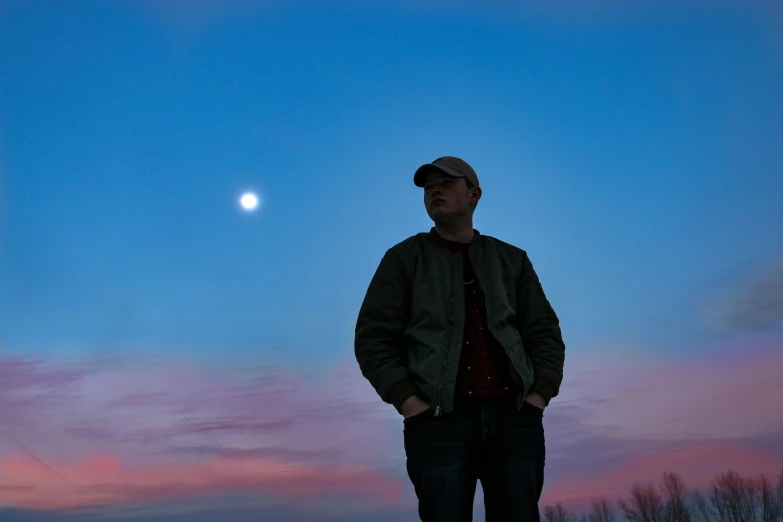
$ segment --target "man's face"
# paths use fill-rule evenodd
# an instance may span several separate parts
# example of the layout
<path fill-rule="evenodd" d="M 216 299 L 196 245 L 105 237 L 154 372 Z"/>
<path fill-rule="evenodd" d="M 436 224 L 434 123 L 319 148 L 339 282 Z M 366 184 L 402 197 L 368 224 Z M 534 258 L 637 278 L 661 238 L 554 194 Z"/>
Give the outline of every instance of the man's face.
<path fill-rule="evenodd" d="M 457 178 L 438 172 L 432 172 L 427 178 L 424 188 L 424 201 L 427 212 L 431 219 L 436 222 L 447 222 L 472 213 L 474 206 L 480 196 L 478 187 L 469 189 L 465 178 Z"/>

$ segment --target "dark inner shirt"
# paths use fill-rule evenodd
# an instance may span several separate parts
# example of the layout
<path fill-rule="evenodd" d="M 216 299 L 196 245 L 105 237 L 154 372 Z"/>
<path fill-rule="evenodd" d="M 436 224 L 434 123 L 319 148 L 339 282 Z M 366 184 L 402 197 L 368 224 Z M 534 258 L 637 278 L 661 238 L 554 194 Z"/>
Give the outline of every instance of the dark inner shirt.
<path fill-rule="evenodd" d="M 512 393 L 514 386 L 511 376 L 511 367 L 510 362 L 503 348 L 488 329 L 485 297 L 469 259 L 469 244 L 447 241 L 452 252 L 461 252 L 463 256 L 463 283 L 465 294 L 465 326 L 457 382 L 456 394 L 458 398 L 470 398 L 499 396 Z"/>

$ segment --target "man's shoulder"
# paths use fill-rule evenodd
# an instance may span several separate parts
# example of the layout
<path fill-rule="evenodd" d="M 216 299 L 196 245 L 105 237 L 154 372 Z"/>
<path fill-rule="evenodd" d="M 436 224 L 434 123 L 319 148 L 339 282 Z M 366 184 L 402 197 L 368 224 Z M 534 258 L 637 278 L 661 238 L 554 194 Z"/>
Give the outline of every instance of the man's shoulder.
<path fill-rule="evenodd" d="M 427 239 L 428 233 L 424 232 L 421 232 L 406 238 L 390 247 L 388 250 L 389 253 L 393 253 L 399 255 L 404 255 L 414 250 L 420 249 L 421 247 Z"/>
<path fill-rule="evenodd" d="M 429 232 L 420 232 L 404 239 L 395 244 L 387 250 L 392 253 L 399 254 L 411 253 L 411 251 L 420 249 L 431 240 Z M 527 251 L 517 246 L 489 235 L 481 234 L 481 241 L 485 247 L 492 248 L 502 251 L 509 254 L 520 255 L 525 255 Z"/>
<path fill-rule="evenodd" d="M 487 235 L 482 235 L 482 239 L 486 247 L 495 248 L 502 251 L 510 254 L 519 255 L 526 255 L 526 251 L 523 249 L 517 246 L 499 239 L 493 236 Z"/>

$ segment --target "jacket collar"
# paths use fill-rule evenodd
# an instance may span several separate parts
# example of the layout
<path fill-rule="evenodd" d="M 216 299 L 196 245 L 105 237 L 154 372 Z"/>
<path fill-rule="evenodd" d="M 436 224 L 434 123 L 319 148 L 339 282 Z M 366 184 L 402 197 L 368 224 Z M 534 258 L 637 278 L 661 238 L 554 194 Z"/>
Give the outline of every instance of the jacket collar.
<path fill-rule="evenodd" d="M 448 248 L 448 244 L 443 238 L 437 231 L 435 227 L 432 227 L 428 234 L 438 245 L 444 248 Z M 471 246 L 474 246 L 478 244 L 481 238 L 480 232 L 476 228 L 473 231 L 473 238 L 471 241 Z"/>

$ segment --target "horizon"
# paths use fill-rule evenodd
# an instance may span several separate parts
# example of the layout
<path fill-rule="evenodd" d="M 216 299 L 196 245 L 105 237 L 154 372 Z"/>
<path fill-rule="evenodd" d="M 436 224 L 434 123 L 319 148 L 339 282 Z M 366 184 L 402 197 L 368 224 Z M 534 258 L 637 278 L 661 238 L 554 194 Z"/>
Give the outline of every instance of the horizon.
<path fill-rule="evenodd" d="M 658 481 L 664 471 L 678 472 L 694 488 L 706 488 L 718 472 L 777 478 L 783 459 L 783 349 L 783 7 L 772 1 L 594 3 L 583 7 L 570 2 L 346 2 L 333 6 L 289 2 L 98 0 L 58 4 L 0 0 L 0 515 L 19 522 L 44 522 L 88 507 L 107 519 L 122 516 L 143 522 L 257 517 L 297 520 L 415 520 L 415 496 L 406 475 L 400 416 L 363 379 L 353 355 L 353 327 L 368 284 L 386 248 L 432 227 L 412 178 L 417 167 L 445 154 L 465 158 L 479 174 L 483 193 L 474 228 L 527 251 L 561 323 L 566 347 L 565 376 L 560 393 L 546 410 L 547 462 L 542 506 L 561 502 L 575 510 L 595 497 L 624 498 L 633 482 Z M 477 486 L 476 517 L 482 514 L 481 485 Z"/>

